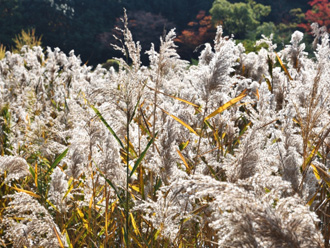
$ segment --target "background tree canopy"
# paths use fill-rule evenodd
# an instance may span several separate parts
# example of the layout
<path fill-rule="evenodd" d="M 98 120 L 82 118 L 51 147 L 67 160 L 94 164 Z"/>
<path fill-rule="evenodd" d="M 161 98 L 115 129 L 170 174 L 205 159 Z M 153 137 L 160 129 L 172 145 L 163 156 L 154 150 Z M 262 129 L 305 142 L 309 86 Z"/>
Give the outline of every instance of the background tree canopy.
<path fill-rule="evenodd" d="M 231 3 L 226 0 L 216 0 L 213 5 L 210 11 L 214 22 L 223 25 L 224 30 L 229 34 L 234 34 L 239 39 L 245 38 L 247 32 L 256 29 L 260 24 L 260 20 L 271 12 L 271 7 L 259 4 L 253 1 L 248 1 L 247 3 L 241 2 L 235 3 Z"/>
<path fill-rule="evenodd" d="M 123 7 L 128 10 L 128 18 L 137 20 L 136 24 L 142 27 L 133 27 L 133 37 L 144 37 L 147 43 L 159 41 L 160 25 L 163 25 L 163 29 L 168 29 L 174 26 L 179 37 L 181 33 L 186 35 L 185 39 L 191 39 L 193 44 L 187 43 L 185 48 L 181 43 L 179 51 L 185 59 L 190 59 L 194 56 L 191 51 L 197 40 L 201 42 L 212 42 L 210 32 L 214 32 L 214 27 L 210 27 L 201 19 L 198 27 L 194 26 L 195 30 L 191 32 L 189 23 L 193 22 L 200 11 L 205 11 L 205 21 L 209 22 L 212 16 L 212 23 L 219 23 L 223 24 L 225 32 L 229 34 L 233 33 L 237 39 L 242 40 L 246 43 L 251 42 L 261 33 L 280 32 L 277 37 L 283 36 L 287 37 L 286 32 L 292 32 L 291 28 L 297 26 L 290 24 L 295 23 L 294 18 L 311 8 L 306 1 L 297 0 L 289 1 L 280 0 L 276 1 L 265 0 L 261 1 L 214 0 L 113 0 L 0 0 L 0 43 L 10 49 L 14 46 L 13 38 L 23 30 L 30 30 L 35 29 L 37 37 L 42 36 L 42 46 L 59 47 L 66 52 L 74 49 L 76 54 L 80 54 L 83 61 L 93 65 L 103 62 L 117 54 L 111 49 L 109 42 L 115 25 L 123 12 Z M 149 14 L 142 16 L 138 20 L 140 11 Z M 155 22 L 158 26 L 157 31 L 153 32 Z M 299 12 L 289 12 L 293 9 Z M 194 34 L 199 37 L 194 39 Z M 206 38 L 202 37 L 205 32 Z M 151 19 L 147 20 L 148 15 Z"/>

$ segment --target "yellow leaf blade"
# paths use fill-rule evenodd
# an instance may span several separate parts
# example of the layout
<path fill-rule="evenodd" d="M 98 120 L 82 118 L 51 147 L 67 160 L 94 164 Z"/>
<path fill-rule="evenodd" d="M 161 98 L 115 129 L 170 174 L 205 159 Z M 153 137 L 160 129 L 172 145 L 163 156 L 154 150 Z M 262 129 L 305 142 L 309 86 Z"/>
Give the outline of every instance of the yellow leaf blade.
<path fill-rule="evenodd" d="M 194 107 L 199 108 L 199 106 L 187 100 L 185 100 L 181 98 L 175 96 L 169 95 L 160 91 L 157 90 L 151 87 L 147 86 L 150 89 L 156 91 L 156 92 L 172 98 L 180 101 L 190 105 Z"/>
<path fill-rule="evenodd" d="M 132 225 L 136 234 L 139 235 L 140 235 L 139 229 L 138 229 L 134 218 L 132 213 L 130 213 L 131 221 L 132 221 Z"/>
<path fill-rule="evenodd" d="M 72 176 L 69 180 L 68 185 L 69 183 L 69 187 L 62 199 L 62 201 L 65 199 L 72 190 L 74 186 L 73 178 Z"/>
<path fill-rule="evenodd" d="M 64 248 L 64 246 L 58 232 L 57 231 L 55 226 L 53 226 L 53 229 L 55 233 L 58 240 L 59 244 L 61 248 Z"/>
<path fill-rule="evenodd" d="M 311 166 L 313 170 L 315 176 L 317 180 L 321 180 L 321 178 L 316 167 L 312 164 L 311 165 Z"/>
<path fill-rule="evenodd" d="M 184 164 L 187 169 L 187 172 L 190 173 L 191 169 L 186 161 L 186 160 L 182 154 L 178 149 L 177 152 L 179 155 Z"/>
<path fill-rule="evenodd" d="M 82 220 L 83 220 L 86 230 L 89 230 L 89 227 L 88 222 L 85 218 L 84 213 L 78 208 L 76 208 L 77 212 Z"/>
<path fill-rule="evenodd" d="M 311 206 L 313 203 L 315 199 L 319 192 L 319 190 L 317 190 L 315 194 L 313 196 L 308 202 L 307 205 Z"/>
<path fill-rule="evenodd" d="M 290 80 L 293 80 L 289 73 L 287 69 L 284 65 L 281 59 L 277 53 L 275 52 L 277 58 L 282 68 L 283 69 Z"/>
<path fill-rule="evenodd" d="M 93 201 L 93 196 L 92 196 L 89 203 L 89 211 L 92 207 Z"/>
<path fill-rule="evenodd" d="M 138 247 L 142 248 L 143 246 L 141 244 L 133 234 L 132 236 L 131 236 L 134 241 L 137 246 L 138 244 Z"/>
<path fill-rule="evenodd" d="M 187 140 L 187 141 L 180 144 L 179 147 L 180 151 L 184 150 L 188 145 L 190 142 L 190 140 Z"/>
<path fill-rule="evenodd" d="M 55 209 L 59 214 L 60 212 L 56 207 L 55 205 L 51 203 L 47 198 L 46 201 L 53 209 Z"/>
<path fill-rule="evenodd" d="M 140 191 L 139 186 L 134 185 L 130 185 L 131 188 L 137 192 L 140 193 Z"/>
<path fill-rule="evenodd" d="M 157 240 L 158 237 L 161 232 L 163 224 L 162 223 L 160 229 L 158 229 L 154 235 L 153 239 L 156 240 Z"/>
<path fill-rule="evenodd" d="M 16 190 L 30 195 L 37 198 L 40 198 L 40 196 L 30 191 L 14 187 L 11 187 Z"/>
<path fill-rule="evenodd" d="M 316 149 L 318 149 L 317 146 L 315 147 L 314 148 L 310 154 L 306 159 L 304 164 L 302 166 L 303 171 L 305 171 L 305 170 L 308 165 L 312 160 L 314 156 L 316 153 Z"/>
<path fill-rule="evenodd" d="M 318 177 L 322 179 L 329 187 L 330 185 L 330 175 L 328 173 L 318 166 L 313 164 L 309 165 L 312 166 L 315 176 L 318 178 Z M 317 173 L 315 175 L 315 170 Z"/>
<path fill-rule="evenodd" d="M 247 94 L 247 90 L 245 89 L 240 95 L 235 98 L 232 99 L 220 107 L 205 118 L 204 121 L 205 121 L 213 117 L 222 112 L 236 103 L 244 98 Z"/>
<path fill-rule="evenodd" d="M 258 89 L 257 88 L 255 94 L 258 100 L 259 100 L 260 97 Z"/>
<path fill-rule="evenodd" d="M 183 121 L 177 117 L 171 114 L 164 110 L 165 109 L 160 108 L 163 112 L 170 116 L 178 122 L 184 126 L 188 129 L 193 133 L 197 135 L 198 136 L 197 132 L 191 127 Z"/>
<path fill-rule="evenodd" d="M 272 85 L 269 79 L 267 78 L 265 78 L 265 80 L 268 86 L 269 91 L 272 92 Z"/>
<path fill-rule="evenodd" d="M 38 167 L 38 163 L 36 161 L 35 166 L 35 184 L 37 188 L 38 186 L 38 169 L 37 171 Z"/>

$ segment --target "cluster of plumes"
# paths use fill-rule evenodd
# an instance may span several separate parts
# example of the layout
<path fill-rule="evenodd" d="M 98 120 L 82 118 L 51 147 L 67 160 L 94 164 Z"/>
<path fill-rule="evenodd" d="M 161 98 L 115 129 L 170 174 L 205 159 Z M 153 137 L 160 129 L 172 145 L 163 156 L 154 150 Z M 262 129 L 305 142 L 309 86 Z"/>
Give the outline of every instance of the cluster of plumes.
<path fill-rule="evenodd" d="M 5 182 L 9 182 L 16 179 L 16 180 L 25 176 L 29 175 L 29 167 L 25 159 L 22 158 L 17 156 L 10 156 L 4 155 L 6 156 L 0 156 L 0 175 L 6 173 L 9 175 L 5 177 Z"/>
<path fill-rule="evenodd" d="M 67 245 L 51 215 L 49 213 L 44 207 L 39 204 L 37 200 L 25 193 L 17 193 L 9 197 L 13 198 L 6 211 L 6 216 L 1 223 L 0 226 L 6 230 L 5 236 L 8 240 L 12 241 L 13 247 L 45 247 L 50 248 L 55 247 L 59 247 L 59 243 L 57 235 L 61 238 L 63 245 Z"/>
<path fill-rule="evenodd" d="M 57 48 L 44 54 L 40 47 L 29 49 L 24 47 L 20 54 L 7 53 L 5 58 L 0 61 L 0 108 L 9 105 L 10 116 L 7 155 L 0 157 L 0 177 L 6 172 L 6 182 L 29 176 L 27 161 L 36 157 L 52 161 L 68 147 L 68 153 L 51 175 L 48 199 L 61 213 L 69 211 L 70 201 L 76 201 L 76 206 L 89 206 L 93 196 L 101 209 L 105 206 L 102 190 L 96 194 L 93 190 L 96 185 L 106 185 L 105 177 L 113 183 L 110 197 L 117 198 L 115 189 L 124 193 L 127 173 L 123 148 L 90 106 L 95 106 L 123 144 L 129 133 L 132 167 L 153 137 L 157 136 L 140 165 L 143 169 L 144 192 L 132 191 L 132 213 L 137 213 L 159 231 L 158 240 L 168 240 L 171 245 L 178 246 L 182 240 L 195 240 L 197 244 L 217 247 L 322 247 L 323 239 L 317 214 L 328 209 L 328 204 L 320 201 L 319 188 L 328 188 L 323 180 L 316 177 L 310 162 L 327 172 L 329 113 L 330 100 L 329 95 L 330 83 L 329 38 L 326 32 L 317 33 L 315 60 L 308 58 L 301 43 L 302 33 L 297 31 L 292 36 L 291 44 L 277 54 L 270 38 L 265 37 L 259 42 L 268 45 L 257 53 L 245 54 L 243 46 L 229 37 L 223 37 L 220 26 L 213 46 L 206 44 L 200 56 L 198 65 L 192 66 L 180 59 L 175 50 L 174 29 L 161 39 L 159 53 L 153 47 L 148 51 L 150 67 L 142 66 L 140 59 L 140 44 L 133 41 L 125 18 L 123 48 L 119 48 L 132 62 L 131 66 L 120 58 L 120 70 L 86 67 L 72 52 L 67 56 Z M 6 239 L 12 240 L 15 247 L 57 247 L 54 233 L 58 228 L 48 211 L 26 193 L 15 193 L 5 214 Z M 245 94 L 241 101 L 205 121 L 212 112 L 240 94 Z M 130 179 L 130 185 L 138 184 L 140 179 L 134 174 Z M 280 59 L 286 62 L 287 71 L 275 64 Z M 69 180 L 78 182 L 68 195 Z M 315 146 L 319 147 L 319 155 L 312 153 Z M 85 196 L 78 200 L 72 194 Z M 145 221 L 140 232 L 146 232 Z M 16 222 L 13 216 L 23 219 Z"/>

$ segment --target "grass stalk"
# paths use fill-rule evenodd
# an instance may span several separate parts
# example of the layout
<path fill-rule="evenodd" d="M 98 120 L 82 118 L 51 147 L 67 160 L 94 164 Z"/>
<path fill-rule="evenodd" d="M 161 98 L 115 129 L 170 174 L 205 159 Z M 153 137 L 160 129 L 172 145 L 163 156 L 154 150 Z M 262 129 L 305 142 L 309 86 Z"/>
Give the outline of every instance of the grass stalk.
<path fill-rule="evenodd" d="M 126 160 L 127 164 L 126 173 L 126 233 L 125 237 L 126 241 L 126 246 L 129 247 L 129 177 L 130 173 L 129 170 L 129 144 L 130 140 L 129 131 L 130 117 L 129 108 L 129 104 L 127 101 L 127 122 L 126 127 L 127 143 L 127 147 L 126 156 L 127 154 Z"/>
<path fill-rule="evenodd" d="M 196 168 L 199 161 L 199 155 L 201 140 L 203 136 L 204 119 L 206 118 L 206 114 L 208 109 L 208 96 L 207 98 L 204 111 L 202 118 L 201 125 L 200 123 L 201 127 L 201 128 L 198 141 L 197 150 L 195 159 L 194 164 L 193 175 L 195 172 Z"/>

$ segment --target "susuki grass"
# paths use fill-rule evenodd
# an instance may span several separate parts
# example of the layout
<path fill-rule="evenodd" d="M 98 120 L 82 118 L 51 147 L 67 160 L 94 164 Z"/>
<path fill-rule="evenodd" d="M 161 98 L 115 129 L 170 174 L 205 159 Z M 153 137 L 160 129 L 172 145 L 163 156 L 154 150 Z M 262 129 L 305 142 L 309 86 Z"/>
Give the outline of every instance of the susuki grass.
<path fill-rule="evenodd" d="M 177 55 L 174 42 L 175 34 L 173 29 L 162 39 L 158 53 L 152 44 L 149 52 L 150 66 L 143 66 L 140 60 L 141 47 L 124 24 L 122 47 L 115 47 L 126 55 L 127 60 L 118 59 L 120 66 L 119 70 L 87 67 L 72 52 L 67 56 L 57 48 L 53 50 L 25 46 L 16 54 L 8 52 L 0 62 L 0 179 L 0 245 L 6 247 L 329 247 L 329 191 L 330 179 L 328 162 L 330 122 L 329 101 L 330 86 L 329 35 L 314 25 L 316 50 L 314 59 L 308 57 L 301 42 L 303 34 L 297 31 L 292 36 L 291 43 L 279 52 L 270 38 L 265 37 L 256 43 L 266 45 L 259 52 L 246 54 L 243 46 L 229 37 L 223 37 L 220 26 L 213 45 L 205 44 L 197 65 L 190 66 Z"/>

